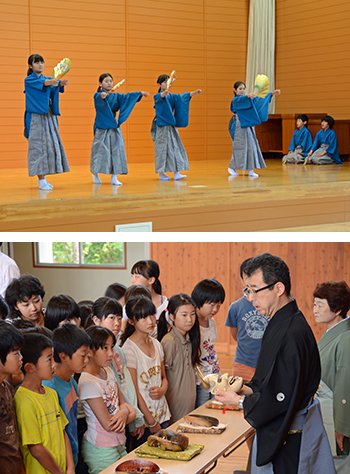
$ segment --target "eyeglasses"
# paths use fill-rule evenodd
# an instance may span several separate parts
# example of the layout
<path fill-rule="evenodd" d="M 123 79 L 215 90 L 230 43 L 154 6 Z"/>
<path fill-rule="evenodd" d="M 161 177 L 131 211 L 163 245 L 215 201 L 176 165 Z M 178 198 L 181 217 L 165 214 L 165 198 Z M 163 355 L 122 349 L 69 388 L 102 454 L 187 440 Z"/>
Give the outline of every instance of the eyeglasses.
<path fill-rule="evenodd" d="M 251 288 L 247 287 L 242 290 L 244 297 L 248 299 L 250 296 L 254 296 L 255 295 L 259 292 L 266 289 L 273 287 L 277 282 L 275 282 L 264 287 L 256 290 Z"/>

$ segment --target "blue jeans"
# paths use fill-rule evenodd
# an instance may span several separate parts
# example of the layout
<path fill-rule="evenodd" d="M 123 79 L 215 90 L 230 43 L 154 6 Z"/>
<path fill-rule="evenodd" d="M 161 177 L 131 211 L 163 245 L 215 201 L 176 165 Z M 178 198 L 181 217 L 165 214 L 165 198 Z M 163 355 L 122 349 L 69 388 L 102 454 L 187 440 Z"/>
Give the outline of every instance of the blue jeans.
<path fill-rule="evenodd" d="M 197 408 L 207 402 L 211 399 L 214 398 L 210 391 L 204 388 L 202 384 L 200 384 L 196 386 L 197 395 L 196 396 L 196 403 L 195 408 Z"/>

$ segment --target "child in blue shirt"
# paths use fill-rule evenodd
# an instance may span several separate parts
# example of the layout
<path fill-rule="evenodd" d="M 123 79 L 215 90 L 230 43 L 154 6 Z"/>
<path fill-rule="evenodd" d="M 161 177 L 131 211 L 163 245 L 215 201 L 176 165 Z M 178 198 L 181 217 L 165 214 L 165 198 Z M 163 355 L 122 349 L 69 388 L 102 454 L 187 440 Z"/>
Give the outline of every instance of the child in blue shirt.
<path fill-rule="evenodd" d="M 74 324 L 66 324 L 54 330 L 52 339 L 54 346 L 54 359 L 57 364 L 56 373 L 52 380 L 44 380 L 42 385 L 50 387 L 56 391 L 58 396 L 59 402 L 68 420 L 68 425 L 64 428 L 67 434 L 71 445 L 74 463 L 76 467 L 78 460 L 78 440 L 77 423 L 78 401 L 78 387 L 76 382 L 73 377 L 73 373 L 81 373 L 85 368 L 88 361 L 88 354 L 90 343 L 90 338 L 84 331 Z"/>
<path fill-rule="evenodd" d="M 317 133 L 313 144 L 311 149 L 306 158 L 304 165 L 308 163 L 313 164 L 342 164 L 339 154 L 339 152 L 336 133 L 332 129 L 334 125 L 334 121 L 333 117 L 329 116 L 324 116 L 321 120 L 321 130 Z"/>
<path fill-rule="evenodd" d="M 296 126 L 297 128 L 294 133 L 290 144 L 288 154 L 282 158 L 282 163 L 303 163 L 312 146 L 312 136 L 310 131 L 307 127 L 308 121 L 308 116 L 304 114 L 297 115 Z"/>

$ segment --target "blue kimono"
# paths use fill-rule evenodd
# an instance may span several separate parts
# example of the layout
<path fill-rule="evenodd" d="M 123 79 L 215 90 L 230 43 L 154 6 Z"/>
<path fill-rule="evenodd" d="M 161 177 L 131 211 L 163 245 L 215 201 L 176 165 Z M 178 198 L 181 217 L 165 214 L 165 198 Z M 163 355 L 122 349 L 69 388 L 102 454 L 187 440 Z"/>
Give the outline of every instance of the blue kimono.
<path fill-rule="evenodd" d="M 320 130 L 316 135 L 312 148 L 313 154 L 310 156 L 309 161 L 314 163 L 321 160 L 317 160 L 317 157 L 313 156 L 320 152 L 326 150 L 328 155 L 334 162 L 338 164 L 342 164 L 339 154 L 339 151 L 337 142 L 337 138 L 336 134 L 332 129 L 328 128 L 327 130 Z M 324 156 L 320 158 L 325 158 Z"/>
<path fill-rule="evenodd" d="M 310 131 L 305 125 L 300 129 L 296 129 L 294 133 L 288 150 L 292 152 L 282 158 L 283 163 L 302 163 L 308 154 L 311 149 L 312 145 L 312 136 Z"/>
<path fill-rule="evenodd" d="M 187 127 L 189 122 L 189 108 L 191 97 L 189 92 L 181 94 L 170 94 L 162 98 L 160 92 L 154 96 L 155 110 L 156 115 L 152 125 L 151 135 L 154 141 L 155 149 L 155 163 L 156 173 L 189 170 L 189 165 L 187 155 L 184 147 L 181 141 L 177 128 L 180 127 Z"/>
<path fill-rule="evenodd" d="M 106 98 L 101 99 L 101 91 L 94 94 L 94 101 L 96 112 L 96 116 L 94 124 L 94 139 L 92 145 L 90 163 L 90 169 L 93 174 L 101 173 L 115 175 L 128 173 L 127 162 L 124 140 L 120 127 L 128 118 L 137 102 L 141 100 L 142 96 L 140 92 L 135 92 L 123 94 L 119 93 L 109 93 Z M 119 110 L 119 116 L 116 115 Z"/>
<path fill-rule="evenodd" d="M 230 109 L 233 114 L 229 124 L 229 131 L 233 141 L 232 150 L 233 151 L 229 167 L 230 169 L 239 170 L 249 170 L 265 168 L 266 166 L 255 133 L 254 126 L 268 120 L 268 110 L 272 95 L 270 92 L 265 98 L 256 97 L 252 99 L 246 95 L 242 96 L 237 96 L 232 99 Z"/>
<path fill-rule="evenodd" d="M 59 106 L 59 93 L 64 91 L 64 87 L 60 87 L 60 80 L 58 86 L 45 86 L 44 81 L 53 77 L 39 76 L 34 72 L 25 78 L 25 88 L 24 92 L 26 97 L 25 126 L 24 134 L 28 141 L 28 166 L 29 176 L 53 174 L 70 171 L 66 155 L 59 134 L 57 116 L 60 115 Z"/>
<path fill-rule="evenodd" d="M 61 80 L 58 87 L 44 85 L 45 80 L 54 78 L 41 75 L 39 76 L 34 72 L 25 78 L 25 88 L 24 92 L 26 97 L 25 124 L 25 137 L 28 138 L 29 136 L 32 113 L 41 114 L 49 114 L 50 108 L 53 114 L 57 116 L 61 116 L 59 109 L 59 92 L 64 93 L 64 87 L 60 85 Z"/>

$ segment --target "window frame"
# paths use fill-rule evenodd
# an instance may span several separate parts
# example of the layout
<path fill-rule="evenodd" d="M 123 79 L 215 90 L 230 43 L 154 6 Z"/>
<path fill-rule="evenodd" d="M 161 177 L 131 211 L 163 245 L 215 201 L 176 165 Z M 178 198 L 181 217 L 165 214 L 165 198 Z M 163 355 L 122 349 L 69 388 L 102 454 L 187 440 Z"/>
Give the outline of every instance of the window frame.
<path fill-rule="evenodd" d="M 53 268 L 57 269 L 61 268 L 68 269 L 84 269 L 123 270 L 127 270 L 127 242 L 119 242 L 123 244 L 123 265 L 112 265 L 100 264 L 102 265 L 94 264 L 88 264 L 56 263 L 38 263 L 39 251 L 39 242 L 32 242 L 32 243 L 33 268 Z M 79 242 L 79 257 L 81 257 L 82 246 L 83 242 Z"/>

